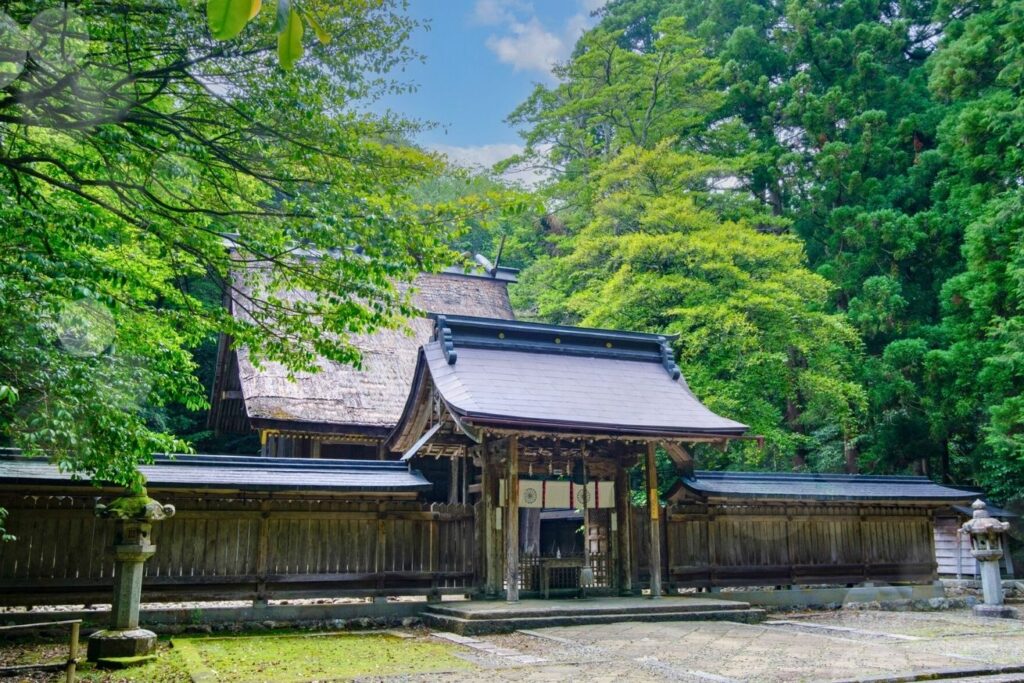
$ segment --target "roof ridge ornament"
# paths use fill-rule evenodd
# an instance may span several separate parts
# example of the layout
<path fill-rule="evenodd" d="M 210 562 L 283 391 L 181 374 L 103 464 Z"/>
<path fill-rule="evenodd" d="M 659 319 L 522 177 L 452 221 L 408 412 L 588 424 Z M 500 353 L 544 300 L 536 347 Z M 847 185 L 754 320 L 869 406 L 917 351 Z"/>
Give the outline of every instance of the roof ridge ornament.
<path fill-rule="evenodd" d="M 448 324 L 446 316 L 442 315 L 438 315 L 436 319 L 437 328 L 436 329 L 436 337 L 441 344 L 443 353 L 448 365 L 454 365 L 457 361 L 457 352 L 455 351 L 453 335 L 452 331 Z"/>
<path fill-rule="evenodd" d="M 678 380 L 681 376 L 681 370 L 675 360 L 673 351 L 667 339 L 662 337 L 660 341 L 660 348 L 662 356 L 662 364 L 669 373 L 673 381 Z"/>

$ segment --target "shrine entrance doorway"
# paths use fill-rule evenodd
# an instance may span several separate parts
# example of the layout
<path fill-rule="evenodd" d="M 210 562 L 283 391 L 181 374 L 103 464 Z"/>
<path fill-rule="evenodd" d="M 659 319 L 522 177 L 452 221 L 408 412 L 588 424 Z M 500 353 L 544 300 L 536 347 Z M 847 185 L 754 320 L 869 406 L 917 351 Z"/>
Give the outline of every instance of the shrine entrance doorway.
<path fill-rule="evenodd" d="M 524 596 L 549 598 L 612 594 L 616 592 L 615 564 L 618 560 L 613 534 L 619 533 L 615 511 L 614 481 L 571 482 L 539 479 L 520 479 L 520 591 Z"/>

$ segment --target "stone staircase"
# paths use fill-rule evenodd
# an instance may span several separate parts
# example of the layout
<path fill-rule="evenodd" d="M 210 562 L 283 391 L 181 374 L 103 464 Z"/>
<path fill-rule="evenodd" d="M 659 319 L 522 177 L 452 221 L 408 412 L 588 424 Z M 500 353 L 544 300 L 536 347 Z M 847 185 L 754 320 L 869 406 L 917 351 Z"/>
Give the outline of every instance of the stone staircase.
<path fill-rule="evenodd" d="M 750 607 L 748 603 L 726 600 L 683 597 L 666 597 L 658 600 L 639 598 L 598 598 L 567 600 L 525 600 L 515 603 L 496 601 L 457 601 L 431 604 L 421 615 L 423 622 L 429 627 L 466 636 L 513 632 L 517 630 L 576 625 L 599 624 L 633 621 L 684 621 L 713 620 L 758 623 L 764 620 L 766 611 Z"/>

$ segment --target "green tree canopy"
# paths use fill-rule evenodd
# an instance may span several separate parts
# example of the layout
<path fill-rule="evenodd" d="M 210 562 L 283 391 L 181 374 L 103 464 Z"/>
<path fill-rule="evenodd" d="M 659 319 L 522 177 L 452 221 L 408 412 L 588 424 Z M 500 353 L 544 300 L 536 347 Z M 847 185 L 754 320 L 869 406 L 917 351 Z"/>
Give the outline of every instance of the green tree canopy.
<path fill-rule="evenodd" d="M 208 32 L 204 6 L 173 2 L 108 2 L 97 0 L 54 9 L 42 2 L 6 2 L 3 29 L 19 50 L 5 52 L 0 86 L 0 325 L 6 332 L 0 339 L 0 431 L 7 442 L 51 453 L 65 468 L 128 485 L 139 484 L 133 464 L 157 451 L 181 450 L 186 444 L 154 429 L 141 407 L 180 403 L 195 409 L 205 403 L 189 349 L 219 330 L 260 358 L 308 369 L 317 356 L 358 363 L 349 335 L 396 323 L 409 306 L 393 283 L 448 259 L 443 239 L 460 216 L 452 203 L 430 208 L 412 200 L 407 189 L 439 167 L 436 160 L 402 143 L 411 127 L 397 118 L 368 115 L 362 104 L 391 86 L 384 74 L 410 54 L 403 42 L 413 25 L 391 1 L 303 3 L 333 40 L 315 46 L 287 72 L 280 68 L 267 12 L 231 41 L 217 42 Z M 196 280 L 210 281 L 235 302 L 237 316 L 193 290 Z M 285 289 L 310 293 L 297 301 L 283 298 Z"/>
<path fill-rule="evenodd" d="M 547 190 L 551 204 L 561 207 L 570 230 L 554 239 L 552 256 L 541 258 L 527 270 L 516 293 L 516 304 L 546 320 L 679 334 L 676 350 L 685 373 L 698 395 L 714 409 L 745 422 L 768 439 L 768 449 L 736 448 L 728 464 L 778 466 L 796 460 L 819 468 L 837 465 L 808 457 L 815 438 L 827 426 L 841 446 L 856 437 L 865 402 L 863 391 L 851 378 L 859 347 L 856 333 L 841 317 L 827 312 L 829 281 L 807 270 L 800 240 L 778 233 L 786 226 L 735 184 L 750 159 L 725 157 L 720 152 L 733 143 L 737 129 L 728 123 L 710 126 L 722 104 L 721 69 L 705 56 L 678 19 L 659 23 L 656 38 L 645 52 L 622 47 L 621 34 L 597 30 L 581 41 L 573 59 L 558 71 L 563 81 L 553 89 L 540 87 L 512 118 L 526 127 L 527 153 L 511 162 L 551 166 L 555 174 Z"/>

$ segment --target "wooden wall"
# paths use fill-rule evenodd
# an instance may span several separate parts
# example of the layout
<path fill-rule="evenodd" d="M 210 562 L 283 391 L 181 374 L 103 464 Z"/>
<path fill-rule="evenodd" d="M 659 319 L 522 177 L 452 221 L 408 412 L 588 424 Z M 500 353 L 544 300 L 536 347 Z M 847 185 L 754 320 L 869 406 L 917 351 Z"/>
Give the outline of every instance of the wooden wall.
<path fill-rule="evenodd" d="M 277 598 L 448 593 L 471 591 L 477 576 L 473 508 L 465 505 L 406 502 L 351 502 L 332 500 L 227 499 L 160 496 L 160 501 L 176 505 L 177 515 L 152 526 L 156 553 L 145 565 L 143 601 L 169 601 L 187 599 L 273 599 Z M 8 508 L 7 530 L 18 540 L 0 545 L 0 604 L 38 604 L 72 602 L 109 602 L 113 564 L 109 551 L 115 523 L 94 517 L 95 496 L 42 496 L 0 498 L 0 506 Z"/>
<path fill-rule="evenodd" d="M 744 505 L 673 505 L 665 509 L 662 541 L 663 575 L 671 587 L 710 587 L 784 585 L 843 584 L 870 581 L 892 583 L 932 581 L 937 577 L 931 509 L 913 506 L 798 505 Z M 648 552 L 642 541 L 633 548 L 640 580 L 648 577 Z M 635 539 L 647 539 L 646 511 L 640 509 L 634 513 Z"/>

